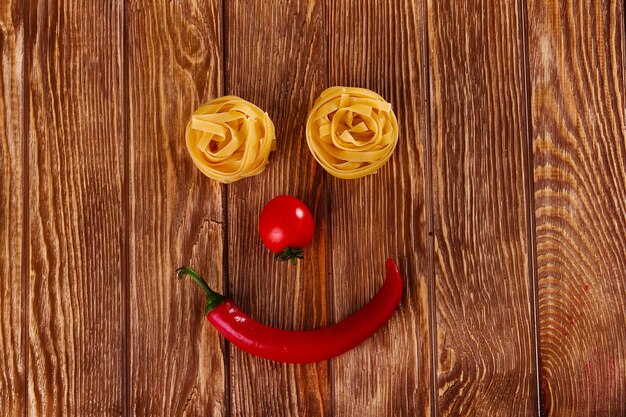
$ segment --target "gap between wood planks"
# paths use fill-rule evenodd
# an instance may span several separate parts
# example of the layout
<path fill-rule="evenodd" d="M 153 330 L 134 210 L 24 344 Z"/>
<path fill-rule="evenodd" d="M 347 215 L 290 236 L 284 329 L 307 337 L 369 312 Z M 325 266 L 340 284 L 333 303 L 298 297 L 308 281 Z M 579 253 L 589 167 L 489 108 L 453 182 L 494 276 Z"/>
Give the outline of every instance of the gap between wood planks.
<path fill-rule="evenodd" d="M 430 335 L 429 344 L 429 352 L 431 361 L 430 390 L 431 417 L 438 417 L 438 363 L 437 330 L 436 291 L 434 256 L 434 239 L 433 203 L 432 162 L 432 151 L 430 138 L 431 132 L 430 64 L 428 23 L 429 19 L 426 4 L 427 0 L 423 0 L 421 4 L 422 10 L 422 53 L 424 65 L 424 76 L 423 85 L 425 112 L 424 140 L 425 144 L 425 177 L 426 183 L 425 187 L 426 193 L 425 199 L 426 203 L 426 224 L 428 231 L 427 235 L 428 283 L 428 303 Z"/>
<path fill-rule="evenodd" d="M 532 328 L 534 338 L 533 343 L 535 368 L 534 374 L 536 397 L 536 404 L 535 411 L 537 416 L 541 416 L 541 406 L 542 402 L 540 384 L 540 360 L 538 314 L 538 298 L 536 262 L 535 210 L 533 145 L 531 115 L 530 76 L 528 72 L 529 66 L 528 56 L 527 7 L 527 0 L 521 0 L 521 8 L 520 24 L 522 35 L 522 61 L 523 91 L 525 101 L 524 112 L 525 121 L 526 143 L 528 182 L 526 189 L 528 235 L 529 257 L 529 269 L 531 313 Z"/>

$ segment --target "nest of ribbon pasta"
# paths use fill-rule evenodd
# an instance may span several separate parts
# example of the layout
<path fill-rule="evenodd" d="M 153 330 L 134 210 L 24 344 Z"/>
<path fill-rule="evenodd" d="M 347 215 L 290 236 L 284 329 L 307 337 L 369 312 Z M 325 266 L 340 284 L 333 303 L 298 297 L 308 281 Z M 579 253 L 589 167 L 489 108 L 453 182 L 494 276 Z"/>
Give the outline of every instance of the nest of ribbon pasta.
<path fill-rule="evenodd" d="M 247 177 L 255 175 L 263 171 L 267 165 L 270 152 L 276 148 L 274 126 L 268 115 L 255 105 L 236 96 L 225 96 L 206 103 L 195 111 L 186 128 L 186 144 L 194 163 L 206 176 L 224 183 L 232 182 Z"/>
<path fill-rule="evenodd" d="M 381 96 L 367 89 L 344 87 L 333 87 L 324 91 L 315 102 L 309 114 L 306 129 L 307 143 L 315 158 L 327 172 L 339 178 L 350 179 L 362 177 L 374 173 L 389 160 L 398 142 L 398 129 L 397 120 L 390 103 L 386 102 Z"/>

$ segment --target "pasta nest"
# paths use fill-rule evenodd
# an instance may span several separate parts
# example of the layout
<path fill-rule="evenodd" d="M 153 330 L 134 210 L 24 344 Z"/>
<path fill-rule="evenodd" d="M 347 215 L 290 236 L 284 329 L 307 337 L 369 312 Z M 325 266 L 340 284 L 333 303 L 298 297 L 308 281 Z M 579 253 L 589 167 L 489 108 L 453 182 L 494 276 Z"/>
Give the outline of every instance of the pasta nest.
<path fill-rule="evenodd" d="M 322 92 L 310 111 L 307 119 L 306 132 L 307 143 L 315 158 L 327 172 L 338 178 L 349 179 L 362 177 L 374 173 L 389 160 L 398 142 L 398 126 L 396 117 L 389 103 L 376 93 L 362 88 L 340 87 L 331 87 Z"/>
<path fill-rule="evenodd" d="M 203 105 L 194 112 L 186 128 L 185 136 L 187 148 L 196 166 L 207 176 L 220 182 L 227 183 L 258 174 L 264 170 L 268 162 L 270 152 L 275 150 L 275 131 L 273 123 L 267 114 L 254 104 L 235 96 L 225 96 L 213 100 Z"/>

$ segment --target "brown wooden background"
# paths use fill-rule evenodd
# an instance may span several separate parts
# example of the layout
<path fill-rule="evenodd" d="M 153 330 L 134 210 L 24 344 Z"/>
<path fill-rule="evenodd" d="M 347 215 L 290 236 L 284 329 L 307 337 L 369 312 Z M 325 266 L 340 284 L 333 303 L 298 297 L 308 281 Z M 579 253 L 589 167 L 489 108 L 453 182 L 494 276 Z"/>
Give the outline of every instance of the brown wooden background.
<path fill-rule="evenodd" d="M 1 416 L 123 415 L 157 416 L 626 416 L 626 44 L 623 1 L 483 0 L 138 1 L 2 0 L 0 8 L 0 411 Z M 307 329 L 336 322 L 362 306 L 381 287 L 386 256 L 395 258 L 406 276 L 406 290 L 400 309 L 384 330 L 344 356 L 314 365 L 285 365 L 254 358 L 225 343 L 202 318 L 202 295 L 192 284 L 175 282 L 174 268 L 192 264 L 260 322 L 288 329 Z M 400 144 L 391 161 L 377 175 L 348 182 L 323 173 L 307 149 L 302 131 L 309 106 L 322 89 L 337 84 L 375 89 L 393 103 L 401 128 Z M 204 101 L 225 94 L 237 94 L 267 110 L 277 126 L 278 148 L 264 174 L 226 186 L 205 179 L 193 166 L 184 146 L 183 129 L 192 111 Z M 303 198 L 317 217 L 317 231 L 306 261 L 296 268 L 274 262 L 256 235 L 257 216 L 264 202 L 283 192 Z"/>

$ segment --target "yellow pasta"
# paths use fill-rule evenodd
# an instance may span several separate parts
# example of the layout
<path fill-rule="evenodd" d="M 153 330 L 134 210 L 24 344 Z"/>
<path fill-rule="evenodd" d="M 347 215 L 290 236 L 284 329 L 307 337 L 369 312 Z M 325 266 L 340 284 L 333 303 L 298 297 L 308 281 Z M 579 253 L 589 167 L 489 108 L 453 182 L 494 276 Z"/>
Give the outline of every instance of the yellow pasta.
<path fill-rule="evenodd" d="M 398 129 L 397 120 L 390 103 L 386 102 L 381 96 L 367 89 L 337 86 L 326 89 L 315 102 L 307 117 L 306 136 L 308 145 L 315 158 L 327 172 L 339 178 L 353 179 L 374 173 L 388 161 L 397 145 L 398 137 Z"/>
<path fill-rule="evenodd" d="M 207 176 L 220 182 L 227 183 L 258 174 L 264 170 L 268 162 L 269 153 L 276 148 L 274 126 L 268 115 L 255 105 L 236 96 L 225 96 L 213 100 L 203 105 L 194 112 L 186 128 L 186 145 L 195 165 Z"/>

